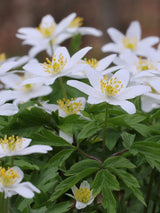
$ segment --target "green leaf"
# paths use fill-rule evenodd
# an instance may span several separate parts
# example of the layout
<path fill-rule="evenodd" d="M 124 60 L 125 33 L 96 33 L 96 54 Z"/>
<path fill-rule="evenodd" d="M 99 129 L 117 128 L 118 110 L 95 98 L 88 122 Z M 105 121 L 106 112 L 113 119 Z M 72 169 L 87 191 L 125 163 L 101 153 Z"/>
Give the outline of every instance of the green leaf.
<path fill-rule="evenodd" d="M 137 142 L 133 144 L 131 148 L 131 150 L 138 152 L 142 154 L 143 154 L 143 155 L 155 160 L 160 161 L 160 144 L 155 142 Z"/>
<path fill-rule="evenodd" d="M 74 149 L 65 149 L 63 150 L 62 150 L 55 155 L 51 158 L 46 166 L 46 167 L 50 165 L 54 165 L 55 167 L 58 166 L 56 167 L 61 167 L 62 165 L 66 160 L 67 159 L 69 158 L 72 153 L 73 153 Z"/>
<path fill-rule="evenodd" d="M 136 137 L 135 133 L 134 135 L 132 134 L 126 133 L 128 132 L 124 132 L 121 134 L 123 141 L 123 143 L 124 147 L 128 149 L 129 148 L 130 148 L 133 143 L 135 139 L 135 135 Z"/>
<path fill-rule="evenodd" d="M 116 201 L 111 190 L 108 186 L 109 185 L 104 185 L 102 189 L 102 204 L 105 209 L 107 209 L 107 213 L 116 213 Z"/>
<path fill-rule="evenodd" d="M 73 175 L 75 175 L 79 173 L 81 173 L 81 171 L 84 171 L 90 169 L 94 169 L 95 171 L 99 169 L 100 169 L 101 165 L 98 161 L 89 159 L 84 159 L 86 160 L 79 161 L 79 162 L 74 164 L 71 168 L 69 168 L 71 169 L 64 174 L 68 176 Z"/>
<path fill-rule="evenodd" d="M 133 164 L 127 159 L 123 157 L 119 156 L 114 156 L 116 157 L 111 157 L 105 160 L 104 165 L 102 165 L 106 168 L 110 167 L 117 168 L 131 168 L 129 169 L 135 168 L 135 165 Z"/>
<path fill-rule="evenodd" d="M 131 189 L 134 195 L 142 204 L 146 206 L 146 204 L 144 200 L 143 196 L 141 192 L 138 188 L 134 187 L 129 188 Z"/>
<path fill-rule="evenodd" d="M 32 138 L 33 138 L 32 144 L 41 144 L 55 146 L 64 146 L 73 147 L 73 146 L 62 138 L 58 136 L 53 134 L 51 131 L 47 130 L 42 130 L 41 133 L 38 133 L 34 134 Z"/>
<path fill-rule="evenodd" d="M 50 201 L 53 201 L 60 197 L 60 196 L 70 189 L 71 189 L 72 185 L 73 186 L 81 180 L 89 175 L 90 175 L 95 172 L 95 168 L 88 168 L 88 170 L 85 170 L 81 172 L 74 176 L 69 177 L 61 182 L 56 188 L 54 193 L 51 196 Z"/>
<path fill-rule="evenodd" d="M 81 34 L 75 34 L 77 35 L 73 36 L 71 41 L 70 48 L 70 54 L 71 56 L 79 50 L 81 42 L 81 38 L 82 38 Z"/>
<path fill-rule="evenodd" d="M 93 122 L 90 122 L 85 125 L 84 125 L 82 129 L 78 135 L 78 140 L 90 137 L 92 136 L 101 130 L 101 128 L 97 126 L 96 122 L 92 121 Z"/>
<path fill-rule="evenodd" d="M 105 143 L 107 147 L 110 151 L 114 148 L 120 136 L 119 132 L 117 132 L 113 129 L 109 128 L 107 130 L 106 137 L 107 135 Z"/>
<path fill-rule="evenodd" d="M 29 162 L 22 160 L 14 160 L 14 164 L 19 167 L 23 170 L 28 170 L 26 169 L 35 170 L 39 170 L 39 167 L 37 165 L 29 163 Z"/>
<path fill-rule="evenodd" d="M 62 202 L 55 205 L 54 206 L 52 209 L 47 211 L 47 213 L 64 213 L 69 211 L 72 204 L 73 203 L 66 201 L 68 202 Z"/>
<path fill-rule="evenodd" d="M 116 177 L 107 170 L 106 169 L 102 169 L 104 170 L 101 170 L 97 173 L 93 183 L 92 185 L 93 191 L 93 195 L 95 196 L 103 189 L 104 185 L 107 185 L 108 188 L 112 190 L 118 190 L 116 191 L 120 190 L 118 181 L 117 181 Z"/>
<path fill-rule="evenodd" d="M 121 169 L 116 169 L 112 167 L 112 168 L 109 169 L 118 176 L 124 183 L 128 188 L 132 189 L 132 187 L 140 188 L 138 187 L 140 187 L 138 182 L 136 178 L 132 175 L 126 171 Z"/>

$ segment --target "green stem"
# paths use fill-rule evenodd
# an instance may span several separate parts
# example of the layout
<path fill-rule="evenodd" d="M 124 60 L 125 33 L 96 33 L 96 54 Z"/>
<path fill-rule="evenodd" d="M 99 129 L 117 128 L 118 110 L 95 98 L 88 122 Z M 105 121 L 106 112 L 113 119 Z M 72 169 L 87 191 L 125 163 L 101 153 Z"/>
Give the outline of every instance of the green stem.
<path fill-rule="evenodd" d="M 53 56 L 54 53 L 52 44 L 53 44 L 51 39 L 49 43 L 50 43 L 51 52 L 51 56 Z"/>
<path fill-rule="evenodd" d="M 103 162 L 105 160 L 106 154 L 106 149 L 105 145 L 106 137 L 107 123 L 108 119 L 108 103 L 106 103 L 105 119 L 104 124 L 103 140 L 102 146 L 103 154 Z"/>
<path fill-rule="evenodd" d="M 157 203 L 158 202 L 154 201 L 152 211 L 152 213 L 155 213 L 156 211 Z M 160 189 L 160 180 L 156 191 L 156 196 L 158 196 Z"/>
<path fill-rule="evenodd" d="M 79 148 L 78 147 L 78 151 L 88 158 L 91 159 L 95 160 L 102 164 L 102 161 L 97 158 L 93 156 L 89 155 Z"/>
<path fill-rule="evenodd" d="M 156 168 L 154 168 L 154 170 L 153 168 L 150 176 L 150 179 L 148 188 L 145 201 L 146 203 L 146 207 L 145 205 L 144 209 L 143 213 L 147 213 L 148 211 L 149 204 L 152 188 L 152 186 L 155 174 L 156 170 Z"/>
<path fill-rule="evenodd" d="M 5 204 L 4 213 L 8 213 L 8 196 L 5 200 Z"/>
<path fill-rule="evenodd" d="M 58 78 L 62 92 L 63 95 L 65 99 L 67 99 L 67 95 L 65 90 L 63 80 L 61 76 L 60 78 Z"/>
<path fill-rule="evenodd" d="M 0 194 L 0 212 L 3 213 L 4 213 L 4 193 L 2 191 Z"/>

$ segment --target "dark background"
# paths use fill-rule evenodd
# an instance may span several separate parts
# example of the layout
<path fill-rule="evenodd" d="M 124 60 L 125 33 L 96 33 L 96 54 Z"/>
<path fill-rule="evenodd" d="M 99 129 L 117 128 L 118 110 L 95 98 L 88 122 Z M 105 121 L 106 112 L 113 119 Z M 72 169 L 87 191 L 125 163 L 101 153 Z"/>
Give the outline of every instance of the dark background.
<path fill-rule="evenodd" d="M 128 26 L 131 21 L 136 20 L 140 21 L 142 29 L 142 37 L 153 35 L 160 36 L 160 0 L 0 0 L 0 53 L 5 52 L 8 57 L 17 55 L 21 56 L 28 53 L 29 46 L 21 46 L 22 41 L 16 38 L 15 34 L 20 27 L 34 27 L 38 26 L 40 22 L 42 17 L 47 14 L 51 14 L 55 19 L 57 23 L 72 12 L 76 12 L 78 16 L 83 17 L 84 19 L 84 26 L 94 27 L 103 31 L 103 37 L 83 36 L 82 43 L 81 47 L 88 46 L 94 47 L 91 53 L 93 57 L 99 58 L 104 56 L 105 54 L 101 52 L 101 47 L 106 43 L 110 41 L 110 39 L 106 32 L 107 28 L 112 26 L 118 29 L 124 33 Z M 64 44 L 65 45 L 69 45 L 69 42 Z"/>

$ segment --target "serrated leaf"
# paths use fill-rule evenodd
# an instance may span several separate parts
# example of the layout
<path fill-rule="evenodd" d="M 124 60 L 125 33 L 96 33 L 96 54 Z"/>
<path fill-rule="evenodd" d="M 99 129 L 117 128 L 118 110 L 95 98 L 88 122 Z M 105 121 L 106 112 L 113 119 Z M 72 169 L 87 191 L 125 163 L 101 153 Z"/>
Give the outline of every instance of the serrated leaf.
<path fill-rule="evenodd" d="M 14 160 L 14 164 L 19 167 L 23 170 L 29 169 L 32 170 L 39 170 L 39 167 L 37 165 L 29 163 L 29 162 L 22 160 Z"/>
<path fill-rule="evenodd" d="M 106 168 L 110 167 L 117 168 L 131 168 L 129 169 L 135 168 L 135 165 L 133 164 L 127 159 L 123 157 L 119 156 L 114 156 L 116 157 L 111 157 L 105 160 L 104 164 L 102 165 Z"/>
<path fill-rule="evenodd" d="M 68 202 L 62 202 L 55 205 L 54 206 L 52 209 L 47 211 L 47 213 L 63 213 L 68 212 L 72 204 L 73 203 L 66 201 Z"/>
<path fill-rule="evenodd" d="M 52 132 L 48 130 L 44 130 L 42 131 L 40 132 L 42 133 L 38 133 L 34 134 L 32 138 L 33 138 L 32 144 L 40 144 L 54 146 L 64 146 L 73 147 L 73 146 L 62 138 L 52 133 Z"/>
<path fill-rule="evenodd" d="M 107 136 L 106 139 L 105 143 L 107 147 L 110 151 L 114 148 L 119 138 L 120 134 L 121 133 L 114 131 L 116 130 L 111 129 L 107 129 L 106 136 Z"/>
<path fill-rule="evenodd" d="M 144 200 L 143 196 L 141 192 L 138 188 L 134 187 L 129 188 L 131 189 L 135 197 L 144 205 L 146 205 L 145 201 Z"/>
<path fill-rule="evenodd" d="M 137 142 L 133 144 L 131 148 L 132 150 L 136 150 L 135 151 L 140 153 L 150 158 L 155 160 L 160 161 L 160 144 L 155 142 Z"/>
<path fill-rule="evenodd" d="M 124 147 L 128 149 L 129 148 L 130 148 L 133 143 L 135 139 L 135 135 L 136 137 L 135 133 L 134 135 L 132 134 L 126 133 L 128 132 L 124 132 L 121 134 L 123 141 L 123 143 Z"/>
<path fill-rule="evenodd" d="M 79 162 L 74 164 L 71 168 L 69 168 L 71 169 L 64 174 L 68 176 L 73 175 L 75 175 L 79 173 L 84 170 L 91 169 L 91 168 L 95 169 L 95 171 L 99 169 L 101 166 L 101 165 L 98 161 L 89 159 L 84 159 L 86 160 L 79 161 Z"/>
<path fill-rule="evenodd" d="M 61 182 L 56 188 L 54 193 L 51 196 L 50 201 L 53 201 L 60 197 L 60 196 L 70 189 L 71 189 L 72 185 L 73 186 L 81 180 L 91 174 L 95 172 L 95 168 L 88 168 L 88 170 L 83 171 L 80 173 L 79 173 L 76 175 L 69 177 Z"/>
<path fill-rule="evenodd" d="M 111 190 L 108 186 L 109 185 L 104 185 L 102 189 L 102 204 L 105 209 L 107 209 L 107 213 L 116 213 L 116 201 Z"/>

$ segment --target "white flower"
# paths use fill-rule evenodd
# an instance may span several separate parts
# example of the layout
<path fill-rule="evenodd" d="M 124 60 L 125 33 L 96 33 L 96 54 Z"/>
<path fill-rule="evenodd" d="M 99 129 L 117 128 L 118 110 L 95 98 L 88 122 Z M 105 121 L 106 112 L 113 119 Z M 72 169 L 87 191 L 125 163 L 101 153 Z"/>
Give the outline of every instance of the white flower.
<path fill-rule="evenodd" d="M 40 193 L 40 190 L 33 185 L 32 183 L 28 182 L 19 183 L 23 180 L 24 175 L 22 171 L 19 167 L 13 166 L 15 167 L 8 168 L 7 170 L 4 168 L 0 167 L 0 192 L 4 192 L 5 198 L 10 197 L 14 195 L 18 194 L 25 198 L 29 198 L 29 199 L 34 197 L 34 192 L 39 193 Z"/>
<path fill-rule="evenodd" d="M 39 82 L 44 82 L 44 84 L 48 85 L 53 84 L 56 79 L 63 76 L 67 76 L 72 77 L 73 70 L 76 74 L 77 70 L 79 71 L 80 64 L 77 63 L 81 60 L 81 59 L 91 48 L 92 47 L 87 47 L 82 49 L 77 52 L 71 57 L 70 56 L 68 50 L 64 47 L 60 47 L 58 48 L 57 48 L 54 55 L 53 56 L 51 62 L 49 59 L 45 59 L 48 61 L 43 64 L 39 63 L 35 61 L 32 61 L 24 66 L 23 68 L 33 75 L 36 75 L 36 77 L 31 79 L 33 80 L 29 82 L 31 83 Z"/>
<path fill-rule="evenodd" d="M 47 152 L 52 150 L 52 147 L 51 147 L 47 145 L 35 145 L 29 146 L 30 142 L 31 144 L 31 139 L 27 138 L 20 137 L 12 135 L 13 136 L 8 137 L 8 139 L 6 135 L 3 140 L 1 137 L 0 142 L 0 158 L 8 156 L 12 156 L 27 155 L 34 153 L 47 153 Z"/>
<path fill-rule="evenodd" d="M 5 116 L 10 116 L 15 114 L 18 113 L 19 109 L 18 108 L 15 104 L 7 103 L 3 104 L 0 104 L 0 115 Z"/>
<path fill-rule="evenodd" d="M 76 17 L 76 19 L 75 17 L 69 25 L 66 31 L 67 31 L 67 33 L 71 34 L 71 36 L 75 34 L 87 35 L 91 35 L 96 36 L 98 37 L 102 35 L 102 32 L 101 31 L 96 29 L 92 27 L 81 27 L 83 24 L 83 18 L 79 17 Z"/>
<path fill-rule="evenodd" d="M 111 78 L 108 78 L 108 76 L 103 76 L 97 72 L 88 70 L 86 73 L 90 82 L 91 86 L 85 83 L 79 81 L 73 80 L 68 80 L 67 84 L 78 89 L 88 95 L 88 99 L 87 102 L 91 104 L 97 104 L 102 102 L 106 102 L 112 105 L 118 105 L 129 114 L 135 113 L 136 111 L 134 104 L 126 100 L 127 99 L 131 99 L 148 92 L 151 91 L 150 87 L 146 86 L 139 85 L 127 87 L 127 86 L 129 82 L 129 72 L 125 70 L 121 70 L 116 72 Z"/>
<path fill-rule="evenodd" d="M 138 21 L 132 21 L 127 30 L 126 35 L 122 34 L 121 32 L 116 29 L 111 27 L 107 31 L 114 43 L 109 43 L 103 46 L 102 49 L 103 52 L 111 52 L 109 51 L 121 53 L 125 51 L 127 49 L 139 55 L 146 56 L 146 54 L 147 52 L 152 50 L 152 46 L 159 42 L 159 38 L 155 36 L 151 36 L 143 39 L 141 41 L 141 29 L 140 25 Z"/>
<path fill-rule="evenodd" d="M 4 91 L 4 95 L 6 93 L 8 93 L 6 97 L 4 97 L 4 99 L 5 101 L 10 100 L 14 100 L 14 103 L 17 104 L 29 101 L 30 99 L 38 97 L 47 95 L 52 92 L 52 90 L 50 86 L 46 86 L 42 84 L 44 83 L 39 81 L 38 83 L 34 82 L 35 83 L 30 82 L 30 78 L 31 79 L 36 76 L 30 74 L 30 73 L 25 72 L 23 76 L 22 76 L 15 74 L 14 73 L 7 76 L 1 77 L 1 81 L 5 84 L 6 88 L 10 88 L 13 90 L 8 91 Z"/>
<path fill-rule="evenodd" d="M 48 104 L 45 102 L 41 102 L 41 105 L 43 106 L 36 106 L 44 110 L 50 114 L 54 111 L 58 110 L 60 116 L 62 117 L 66 117 L 68 115 L 75 114 L 79 114 L 84 118 L 83 114 L 82 116 L 81 114 L 81 110 L 84 110 L 86 102 L 85 98 L 83 97 L 78 97 L 80 98 L 75 98 L 70 100 L 68 99 L 58 100 L 58 105 L 54 104 Z M 73 143 L 73 135 L 70 135 L 66 133 L 63 131 L 59 130 L 59 136 L 61 137 L 71 144 Z"/>
<path fill-rule="evenodd" d="M 56 24 L 56 23 L 53 17 L 49 14 L 43 17 L 40 24 L 37 28 L 27 27 L 20 28 L 18 31 L 17 37 L 23 40 L 23 44 L 25 44 L 33 46 L 33 47 L 30 51 L 29 55 L 32 57 L 33 57 L 40 52 L 44 50 L 45 50 L 50 54 L 51 54 L 50 47 L 51 49 L 50 43 L 53 47 L 51 48 L 56 48 L 56 47 L 70 36 L 65 33 L 66 29 L 74 18 L 75 18 L 76 14 L 74 13 L 72 13 L 61 21 L 59 24 Z"/>
<path fill-rule="evenodd" d="M 92 195 L 92 190 L 90 190 L 90 185 L 87 181 L 83 181 L 80 185 L 79 189 L 75 186 L 74 186 L 71 188 L 74 195 L 75 196 L 73 196 L 69 194 L 66 195 L 68 195 L 74 199 L 76 200 L 76 208 L 78 209 L 82 209 L 89 205 L 94 201 L 94 197 Z"/>

